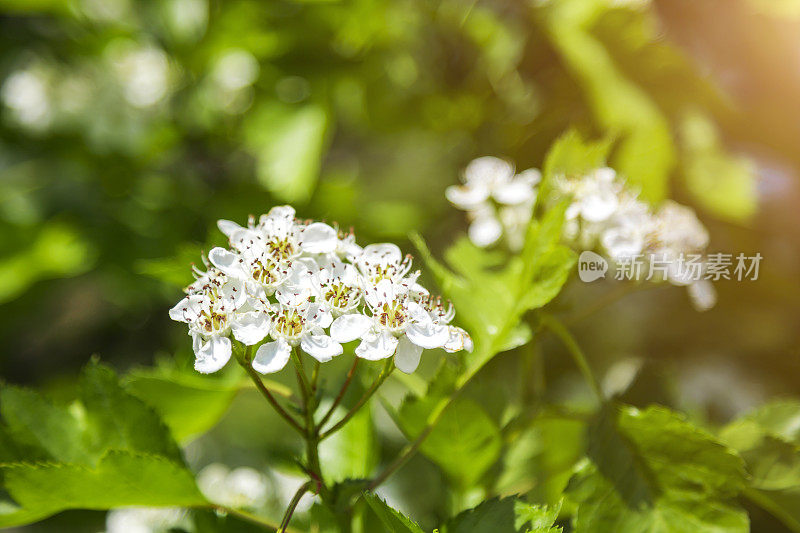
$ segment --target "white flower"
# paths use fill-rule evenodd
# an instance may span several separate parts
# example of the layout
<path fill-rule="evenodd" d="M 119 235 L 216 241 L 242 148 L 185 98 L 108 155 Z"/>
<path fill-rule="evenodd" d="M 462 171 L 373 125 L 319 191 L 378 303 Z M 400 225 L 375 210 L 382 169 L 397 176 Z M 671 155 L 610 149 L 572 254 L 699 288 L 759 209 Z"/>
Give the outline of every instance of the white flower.
<path fill-rule="evenodd" d="M 524 240 L 525 231 L 530 220 L 536 196 L 536 186 L 542 178 L 537 169 L 529 169 L 515 175 L 514 166 L 509 162 L 493 157 L 488 156 L 473 160 L 465 169 L 463 177 L 463 185 L 449 186 L 445 192 L 446 198 L 455 206 L 466 211 L 470 224 L 468 234 L 471 241 L 479 247 L 486 247 L 495 243 L 505 234 L 510 247 L 515 250 L 520 249 Z"/>
<path fill-rule="evenodd" d="M 360 255 L 356 258 L 355 262 L 362 274 L 369 283 L 376 284 L 384 279 L 398 281 L 404 277 L 411 269 L 411 260 L 410 256 L 403 257 L 401 250 L 396 245 L 388 243 L 381 243 L 379 244 L 372 244 L 365 247 Z"/>
<path fill-rule="evenodd" d="M 599 222 L 609 219 L 619 206 L 619 196 L 622 190 L 622 185 L 616 178 L 616 172 L 612 169 L 607 167 L 598 169 L 578 179 L 570 179 L 563 177 L 555 181 L 562 194 L 571 196 L 572 200 L 566 211 L 565 215 L 567 220 L 574 220 L 579 218 L 589 222 Z"/>
<path fill-rule="evenodd" d="M 169 312 L 171 319 L 189 324 L 189 332 L 193 340 L 193 347 L 196 358 L 195 369 L 203 373 L 211 373 L 220 370 L 230 358 L 232 351 L 232 346 L 228 335 L 232 329 L 237 330 L 250 326 L 235 320 L 234 312 L 245 304 L 247 298 L 242 283 L 238 280 L 228 278 L 221 272 L 210 268 L 208 273 L 201 273 L 197 281 L 187 288 L 188 295 L 172 308 Z"/>
<path fill-rule="evenodd" d="M 302 350 L 321 362 L 326 362 L 343 352 L 342 346 L 323 331 L 332 324 L 332 316 L 322 304 L 310 302 L 312 293 L 309 287 L 292 287 L 275 292 L 278 302 L 270 333 L 274 341 L 263 344 L 257 351 L 252 364 L 253 368 L 262 374 L 273 373 L 282 369 L 290 359 L 292 347 L 299 346 Z"/>
<path fill-rule="evenodd" d="M 132 507 L 109 510 L 106 516 L 106 533 L 164 533 L 189 526 L 185 510 L 177 508 L 160 508 Z"/>
<path fill-rule="evenodd" d="M 313 279 L 317 296 L 332 313 L 336 317 L 349 312 L 356 308 L 361 302 L 363 293 L 361 285 L 361 280 L 357 269 L 352 265 L 334 259 L 327 265 L 320 267 Z"/>
<path fill-rule="evenodd" d="M 652 223 L 652 218 L 647 205 L 632 194 L 626 193 L 621 195 L 616 212 L 605 225 L 600 236 L 600 243 L 612 260 L 619 261 L 639 255 L 644 251 L 647 234 Z"/>
<path fill-rule="evenodd" d="M 455 316 L 455 310 L 452 304 L 448 303 L 446 307 L 440 298 L 433 299 L 428 297 L 421 303 L 428 312 L 436 325 L 447 326 L 449 334 L 447 342 L 442 346 L 445 351 L 452 353 L 464 350 L 472 353 L 473 347 L 473 342 L 469 334 L 463 329 L 456 326 L 450 325 Z"/>
<path fill-rule="evenodd" d="M 236 508 L 256 508 L 265 505 L 267 494 L 267 479 L 263 474 L 249 467 L 241 467 L 231 470 L 226 466 L 215 462 L 202 469 L 197 476 L 197 483 L 203 494 L 210 500 L 216 503 Z"/>
<path fill-rule="evenodd" d="M 408 285 L 383 279 L 376 285 L 367 289 L 365 299 L 371 312 L 371 317 L 359 314 L 344 315 L 336 319 L 331 327 L 331 336 L 339 342 L 348 342 L 360 338 L 361 342 L 355 352 L 357 356 L 370 360 L 378 360 L 394 356 L 397 368 L 406 373 L 411 373 L 417 368 L 423 348 L 433 349 L 444 346 L 449 341 L 450 333 L 448 326 L 436 324 L 424 307 L 410 297 Z"/>

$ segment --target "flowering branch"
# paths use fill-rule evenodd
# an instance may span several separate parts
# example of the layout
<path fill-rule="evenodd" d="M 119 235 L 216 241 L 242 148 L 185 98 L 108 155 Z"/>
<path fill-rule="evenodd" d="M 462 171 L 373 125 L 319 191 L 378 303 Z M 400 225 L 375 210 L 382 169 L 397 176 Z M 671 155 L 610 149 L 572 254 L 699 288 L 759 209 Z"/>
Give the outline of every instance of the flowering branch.
<path fill-rule="evenodd" d="M 260 376 L 253 369 L 249 362 L 251 357 L 252 347 L 248 346 L 243 357 L 237 357 L 238 362 L 246 371 L 254 383 L 256 387 L 278 413 L 290 426 L 302 435 L 305 434 L 304 428 L 290 415 L 283 409 L 271 393 L 262 382 Z"/>
<path fill-rule="evenodd" d="M 326 424 L 342 400 L 351 382 L 357 368 L 360 358 L 355 357 L 346 377 L 333 403 L 317 426 L 319 430 Z"/>
<path fill-rule="evenodd" d="M 380 386 L 389 376 L 395 368 L 394 361 L 390 357 L 385 365 L 381 373 L 375 381 L 370 387 L 340 421 L 328 430 L 324 432 L 320 435 L 320 440 L 323 440 L 342 428 L 374 394 Z"/>

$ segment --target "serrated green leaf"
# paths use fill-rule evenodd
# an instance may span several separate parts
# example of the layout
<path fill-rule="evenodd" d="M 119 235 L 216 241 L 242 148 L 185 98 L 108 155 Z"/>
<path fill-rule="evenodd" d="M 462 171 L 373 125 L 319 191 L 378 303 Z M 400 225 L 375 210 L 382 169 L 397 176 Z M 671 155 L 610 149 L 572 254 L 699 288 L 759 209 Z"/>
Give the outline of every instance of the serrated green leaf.
<path fill-rule="evenodd" d="M 167 425 L 176 440 L 182 443 L 188 442 L 212 428 L 222 417 L 228 409 L 239 389 L 239 385 L 206 378 L 194 379 L 194 376 L 172 375 L 156 370 L 137 370 L 126 376 L 126 389 L 153 407 Z"/>
<path fill-rule="evenodd" d="M 83 422 L 80 418 L 80 409 L 71 409 L 53 403 L 37 392 L 13 386 L 5 385 L 0 392 L 0 412 L 8 429 L 8 435 L 16 442 L 31 449 L 34 459 L 50 459 L 60 461 L 90 464 L 95 455 L 89 448 Z"/>
<path fill-rule="evenodd" d="M 713 532 L 748 532 L 749 524 L 746 512 L 729 500 L 745 487 L 746 475 L 741 458 L 705 432 L 693 426 L 680 416 L 662 407 L 652 407 L 642 411 L 634 408 L 607 406 L 600 414 L 589 431 L 588 461 L 584 463 L 570 482 L 567 494 L 578 506 L 573 525 L 576 532 Z"/>
<path fill-rule="evenodd" d="M 388 533 L 424 533 L 424 530 L 416 523 L 398 511 L 392 508 L 376 495 L 372 493 L 364 493 L 363 497 L 368 504 L 370 508 L 379 518 L 385 527 Z"/>
<path fill-rule="evenodd" d="M 728 424 L 720 433 L 720 440 L 739 452 L 745 461 L 747 469 L 750 474 L 749 487 L 744 494 L 751 500 L 774 515 L 793 531 L 800 532 L 800 434 L 800 403 L 793 401 L 781 401 L 766 405 L 747 415 Z"/>
<path fill-rule="evenodd" d="M 545 506 L 530 505 L 514 497 L 496 498 L 486 501 L 474 508 L 465 511 L 450 519 L 441 529 L 441 533 L 516 533 L 520 532 L 547 533 L 559 533 L 562 529 L 553 525 L 558 516 L 560 505 L 551 507 Z"/>
<path fill-rule="evenodd" d="M 125 506 L 192 506 L 208 504 L 197 488 L 192 474 L 181 465 L 160 456 L 121 451 L 110 451 L 100 459 L 96 467 L 61 463 L 12 463 L 0 465 L 6 489 L 20 508 L 13 510 L 0 511 L 0 528 L 24 524 L 67 509 L 106 509 Z"/>
<path fill-rule="evenodd" d="M 475 483 L 498 458 L 502 447 L 499 429 L 480 405 L 466 398 L 459 398 L 450 405 L 436 426 L 422 444 L 420 451 L 444 470 L 453 481 L 462 486 L 469 486 Z M 442 398 L 435 395 L 428 395 L 423 398 L 411 398 L 402 405 L 399 416 L 402 427 L 410 437 L 415 438 L 421 431 L 431 412 Z"/>
<path fill-rule="evenodd" d="M 87 437 L 93 449 L 102 450 L 114 449 L 162 455 L 177 462 L 182 462 L 181 452 L 171 437 L 167 428 L 153 409 L 138 398 L 131 395 L 122 388 L 116 375 L 110 368 L 100 364 L 92 360 L 84 369 L 80 384 L 80 395 L 85 411 Z"/>

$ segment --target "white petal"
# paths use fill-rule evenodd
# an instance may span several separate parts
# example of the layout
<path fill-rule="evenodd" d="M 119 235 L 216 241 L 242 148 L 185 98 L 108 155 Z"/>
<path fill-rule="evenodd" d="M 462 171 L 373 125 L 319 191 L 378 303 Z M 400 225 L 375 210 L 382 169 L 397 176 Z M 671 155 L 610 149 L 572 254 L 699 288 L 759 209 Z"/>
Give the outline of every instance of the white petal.
<path fill-rule="evenodd" d="M 366 334 L 372 324 L 372 319 L 362 314 L 347 314 L 339 317 L 332 322 L 330 329 L 331 337 L 338 342 L 343 343 L 349 342 L 362 337 Z"/>
<path fill-rule="evenodd" d="M 226 337 L 216 336 L 212 336 L 207 342 L 203 343 L 195 353 L 196 359 L 194 366 L 195 370 L 202 373 L 212 373 L 222 369 L 231 357 L 232 347 L 230 339 Z"/>
<path fill-rule="evenodd" d="M 428 323 L 411 322 L 406 330 L 406 334 L 411 342 L 426 349 L 438 348 L 444 346 L 447 342 L 450 336 L 448 326 L 434 324 L 432 321 Z"/>
<path fill-rule="evenodd" d="M 357 356 L 368 360 L 377 360 L 384 359 L 391 356 L 395 351 L 399 341 L 387 331 L 382 331 L 378 332 L 370 331 L 364 336 L 360 345 L 356 348 L 355 353 Z"/>
<path fill-rule="evenodd" d="M 209 261 L 217 268 L 224 273 L 230 276 L 240 278 L 244 277 L 244 272 L 242 269 L 239 255 L 226 249 L 218 247 L 215 247 L 209 252 L 208 257 Z"/>
<path fill-rule="evenodd" d="M 464 171 L 464 182 L 470 185 L 483 184 L 489 185 L 499 183 L 510 180 L 514 174 L 514 166 L 510 163 L 504 160 L 490 156 L 484 156 L 473 160 L 467 166 Z"/>
<path fill-rule="evenodd" d="M 399 264 L 402 260 L 402 253 L 400 249 L 397 245 L 390 243 L 379 243 L 366 246 L 358 259 L 359 265 L 376 265 Z"/>
<path fill-rule="evenodd" d="M 687 288 L 691 301 L 696 310 L 701 311 L 705 311 L 711 309 L 716 304 L 717 298 L 716 290 L 713 285 L 709 280 L 703 280 L 690 284 Z"/>
<path fill-rule="evenodd" d="M 304 335 L 301 340 L 300 346 L 302 350 L 316 359 L 320 362 L 325 362 L 329 361 L 334 357 L 343 354 L 343 347 L 337 342 L 327 335 Z"/>
<path fill-rule="evenodd" d="M 256 344 L 265 338 L 269 331 L 271 321 L 270 316 L 263 312 L 254 311 L 252 312 L 242 313 L 235 318 L 231 326 L 234 337 L 239 341 L 248 346 Z"/>
<path fill-rule="evenodd" d="M 267 215 L 269 217 L 280 218 L 284 219 L 293 220 L 295 216 L 295 209 L 287 204 L 283 206 L 275 206 L 271 208 Z"/>
<path fill-rule="evenodd" d="M 515 178 L 509 182 L 498 186 L 492 191 L 492 195 L 498 203 L 509 205 L 517 205 L 529 201 L 535 197 L 535 191 L 533 185 L 523 180 Z"/>
<path fill-rule="evenodd" d="M 233 235 L 233 233 L 243 228 L 238 224 L 229 220 L 221 219 L 217 221 L 217 225 L 221 232 L 229 238 Z"/>
<path fill-rule="evenodd" d="M 475 185 L 463 186 L 456 185 L 450 186 L 445 190 L 445 198 L 455 206 L 463 210 L 471 210 L 476 208 L 488 199 L 489 195 L 489 188 L 480 183 Z"/>
<path fill-rule="evenodd" d="M 259 347 L 251 366 L 258 372 L 264 374 L 274 373 L 279 371 L 285 367 L 291 355 L 291 347 L 283 338 L 275 341 L 266 343 Z"/>
<path fill-rule="evenodd" d="M 172 320 L 182 322 L 193 322 L 199 314 L 200 310 L 195 298 L 188 296 L 179 301 L 169 312 L 169 315 Z"/>
<path fill-rule="evenodd" d="M 305 252 L 313 254 L 320 254 L 331 253 L 335 251 L 338 243 L 337 232 L 330 226 L 321 222 L 317 222 L 309 225 L 303 229 L 301 246 Z"/>
<path fill-rule="evenodd" d="M 232 304 L 233 309 L 238 309 L 246 302 L 247 296 L 244 283 L 240 280 L 236 279 L 232 279 L 225 283 L 220 290 L 220 293 L 223 298 Z"/>
<path fill-rule="evenodd" d="M 581 213 L 584 219 L 591 222 L 598 222 L 606 220 L 614 213 L 618 206 L 618 201 L 615 194 L 610 190 L 599 191 L 595 194 L 591 194 L 582 200 L 581 205 Z"/>
<path fill-rule="evenodd" d="M 404 336 L 400 338 L 395 355 L 394 360 L 396 367 L 401 371 L 407 374 L 413 373 L 417 368 L 419 364 L 423 348 L 409 341 L 407 337 Z"/>
<path fill-rule="evenodd" d="M 496 242 L 502 234 L 502 225 L 495 217 L 481 217 L 472 222 L 469 228 L 468 233 L 470 240 L 476 245 L 480 247 L 486 247 Z"/>
<path fill-rule="evenodd" d="M 463 350 L 470 352 L 473 350 L 473 341 L 467 332 L 461 328 L 452 325 L 449 329 L 449 336 L 448 340 L 443 347 L 447 352 L 452 353 Z"/>

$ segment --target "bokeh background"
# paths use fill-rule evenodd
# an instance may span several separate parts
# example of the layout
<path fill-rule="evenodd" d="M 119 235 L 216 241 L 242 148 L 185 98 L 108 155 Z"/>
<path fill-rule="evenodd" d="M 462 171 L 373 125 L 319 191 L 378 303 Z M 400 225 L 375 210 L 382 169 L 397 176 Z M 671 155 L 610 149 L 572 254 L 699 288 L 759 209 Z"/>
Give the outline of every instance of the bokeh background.
<path fill-rule="evenodd" d="M 186 330 L 165 314 L 190 278 L 188 265 L 224 239 L 213 227 L 218 217 L 242 221 L 279 203 L 293 203 L 300 215 L 354 227 L 361 242 L 392 240 L 413 251 L 406 234 L 417 230 L 440 252 L 465 230 L 463 216 L 444 201 L 443 192 L 469 160 L 482 154 L 509 157 L 521 168 L 540 166 L 549 144 L 572 125 L 588 136 L 613 135 L 619 140 L 611 163 L 634 181 L 668 179 L 669 196 L 695 207 L 711 233 L 711 251 L 763 255 L 758 282 L 721 281 L 718 307 L 702 315 L 692 310 L 682 289 L 664 287 L 630 295 L 593 314 L 589 306 L 608 297 L 615 287 L 574 283 L 552 306 L 560 313 L 581 315 L 574 326 L 593 364 L 609 376 L 637 375 L 625 396 L 634 405 L 658 402 L 683 409 L 704 423 L 722 423 L 768 398 L 800 394 L 800 100 L 800 2 L 793 0 L 278 0 L 267 2 L 243 0 L 4 0 L 0 7 L 0 374 L 5 381 L 47 388 L 58 396 L 93 353 L 121 371 L 161 361 L 190 359 Z M 291 456 L 292 446 L 275 437 L 274 420 L 232 414 L 196 449 L 202 459 L 257 466 Z M 438 475 L 419 457 L 391 488 L 422 523 L 436 523 L 449 498 Z M 567 395 L 578 377 L 556 345 L 547 348 L 548 395 Z M 100 531 L 103 513 L 72 512 L 29 529 Z M 753 510 L 753 531 L 782 531 L 775 521 Z M 503 382 L 504 362 L 499 357 L 478 387 Z M 384 446 L 388 455 L 403 443 L 395 434 Z M 416 492 L 403 482 L 416 479 Z"/>

